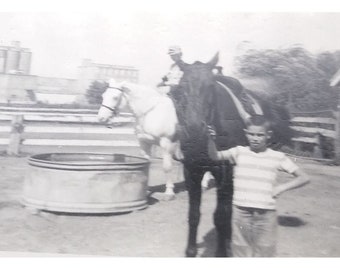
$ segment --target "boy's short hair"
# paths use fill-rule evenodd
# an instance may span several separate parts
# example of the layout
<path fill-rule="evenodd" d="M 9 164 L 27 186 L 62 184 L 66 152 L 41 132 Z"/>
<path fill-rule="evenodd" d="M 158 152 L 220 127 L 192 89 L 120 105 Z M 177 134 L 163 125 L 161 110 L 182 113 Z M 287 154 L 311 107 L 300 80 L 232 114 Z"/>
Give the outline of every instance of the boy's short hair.
<path fill-rule="evenodd" d="M 265 127 L 266 131 L 269 131 L 271 129 L 270 124 L 270 122 L 262 115 L 256 115 L 252 116 L 247 120 L 246 125 L 247 129 L 250 126 L 261 126 Z"/>

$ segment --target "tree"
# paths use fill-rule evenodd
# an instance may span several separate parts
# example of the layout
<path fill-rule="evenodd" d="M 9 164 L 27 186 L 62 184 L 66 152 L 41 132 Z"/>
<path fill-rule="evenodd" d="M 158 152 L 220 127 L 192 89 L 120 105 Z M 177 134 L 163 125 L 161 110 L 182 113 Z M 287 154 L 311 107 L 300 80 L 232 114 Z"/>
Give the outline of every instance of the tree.
<path fill-rule="evenodd" d="M 86 97 L 90 105 L 91 104 L 101 104 L 102 102 L 102 95 L 108 87 L 108 83 L 107 82 L 99 81 L 93 81 L 88 88 L 86 93 Z"/>
<path fill-rule="evenodd" d="M 305 111 L 335 109 L 337 104 L 336 91 L 329 86 L 329 80 L 340 66 L 340 51 L 333 53 L 327 52 L 314 56 L 302 47 L 295 46 L 287 49 L 277 50 L 249 50 L 243 55 L 237 58 L 236 61 L 238 72 L 244 76 L 266 78 L 271 82 L 270 93 L 270 99 L 276 103 L 287 106 L 290 110 L 297 111 Z"/>

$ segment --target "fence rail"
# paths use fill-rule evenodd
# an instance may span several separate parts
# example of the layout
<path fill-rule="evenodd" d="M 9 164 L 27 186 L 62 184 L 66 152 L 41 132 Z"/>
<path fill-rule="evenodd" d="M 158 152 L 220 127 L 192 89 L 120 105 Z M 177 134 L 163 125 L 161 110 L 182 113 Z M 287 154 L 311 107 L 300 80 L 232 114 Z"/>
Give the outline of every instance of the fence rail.
<path fill-rule="evenodd" d="M 22 107 L 16 107 L 0 106 L 0 111 L 3 113 L 27 113 L 31 112 L 36 113 L 47 113 L 51 112 L 56 113 L 68 113 L 75 114 L 79 113 L 86 114 L 93 114 L 93 115 L 97 113 L 98 109 L 76 109 L 56 108 L 42 108 Z"/>
<path fill-rule="evenodd" d="M 336 138 L 337 134 L 337 121 L 335 116 L 336 114 L 332 111 L 323 111 L 321 112 L 307 112 L 293 113 L 293 117 L 290 122 L 291 122 L 291 127 L 295 132 L 293 140 L 295 149 L 298 150 L 308 149 L 312 149 L 315 158 L 321 158 L 325 156 L 329 157 L 334 155 L 334 142 Z"/>
<path fill-rule="evenodd" d="M 64 123 L 68 123 L 72 124 L 73 123 L 92 124 L 103 125 L 98 122 L 96 116 L 82 115 L 64 115 L 58 114 L 60 115 L 50 114 L 39 115 L 35 114 L 29 114 L 23 116 L 25 121 L 37 122 Z M 114 119 L 113 124 L 133 123 L 134 121 L 133 117 L 129 117 L 119 116 Z M 0 121 L 10 121 L 13 119 L 13 115 L 0 115 Z M 17 115 L 23 115 L 21 114 L 14 114 Z"/>
<path fill-rule="evenodd" d="M 38 110 L 34 109 L 17 111 L 0 110 L 0 145 L 8 154 L 17 155 L 26 147 L 33 147 L 39 150 L 38 148 L 47 146 L 56 151 L 65 150 L 69 150 L 76 148 L 89 149 L 94 148 L 97 150 L 105 150 L 109 151 L 114 147 L 127 147 L 138 148 L 139 146 L 133 126 L 134 122 L 134 117 L 128 113 L 124 113 L 115 119 L 109 127 L 99 123 L 94 110 L 90 113 L 79 113 L 80 109 L 73 113 L 70 109 L 65 114 L 57 110 L 53 112 L 44 110 Z"/>
<path fill-rule="evenodd" d="M 65 110 L 57 109 L 15 108 L 6 108 L 0 107 L 0 147 L 5 148 L 8 154 L 18 154 L 18 152 L 28 146 L 37 147 L 49 146 L 56 150 L 65 149 L 69 150 L 72 147 L 80 147 L 88 149 L 96 147 L 95 149 L 113 147 L 131 147 L 138 148 L 138 143 L 135 135 L 134 126 L 134 117 L 129 113 L 122 113 L 114 119 L 111 128 L 106 127 L 98 122 L 96 114 L 96 110 L 72 109 Z M 334 152 L 334 141 L 336 138 L 337 122 L 335 118 L 335 113 L 331 111 L 323 111 L 325 112 L 299 113 L 292 113 L 293 117 L 290 122 L 295 134 L 293 140 L 295 150 L 302 150 L 306 149 L 314 152 L 314 156 L 318 158 L 323 157 L 325 149 L 330 152 L 328 144 L 331 144 Z"/>

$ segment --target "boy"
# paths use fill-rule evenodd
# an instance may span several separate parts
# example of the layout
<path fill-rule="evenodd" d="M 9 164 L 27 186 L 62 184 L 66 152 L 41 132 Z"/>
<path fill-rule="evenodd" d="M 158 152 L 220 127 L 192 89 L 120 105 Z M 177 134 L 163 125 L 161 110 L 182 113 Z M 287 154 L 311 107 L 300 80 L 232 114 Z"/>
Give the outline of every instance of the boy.
<path fill-rule="evenodd" d="M 232 251 L 234 257 L 273 257 L 276 251 L 277 217 L 275 203 L 275 198 L 280 194 L 288 190 L 303 186 L 310 181 L 304 172 L 300 169 L 289 159 L 283 153 L 267 148 L 267 143 L 270 138 L 271 131 L 269 129 L 269 125 L 262 116 L 256 116 L 251 118 L 246 130 L 246 136 L 249 142 L 249 147 L 238 146 L 224 151 L 217 151 L 216 146 L 213 140 L 215 133 L 211 128 L 209 129 L 210 137 L 208 144 L 209 157 L 215 160 L 228 160 L 235 165 L 233 178 L 234 186 L 232 224 Z M 278 169 L 292 174 L 295 178 L 289 182 L 275 186 Z"/>

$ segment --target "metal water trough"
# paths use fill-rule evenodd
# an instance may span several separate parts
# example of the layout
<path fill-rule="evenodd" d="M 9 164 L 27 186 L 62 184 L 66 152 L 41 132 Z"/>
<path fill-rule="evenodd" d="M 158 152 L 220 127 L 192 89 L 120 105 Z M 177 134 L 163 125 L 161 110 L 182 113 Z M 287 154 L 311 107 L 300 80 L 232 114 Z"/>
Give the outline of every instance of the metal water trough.
<path fill-rule="evenodd" d="M 77 153 L 45 153 L 31 156 L 28 161 L 28 170 L 25 178 L 23 192 L 22 203 L 26 206 L 32 209 L 71 213 L 111 213 L 126 212 L 143 209 L 147 207 L 147 193 L 149 169 L 150 162 L 144 158 L 119 154 Z"/>

